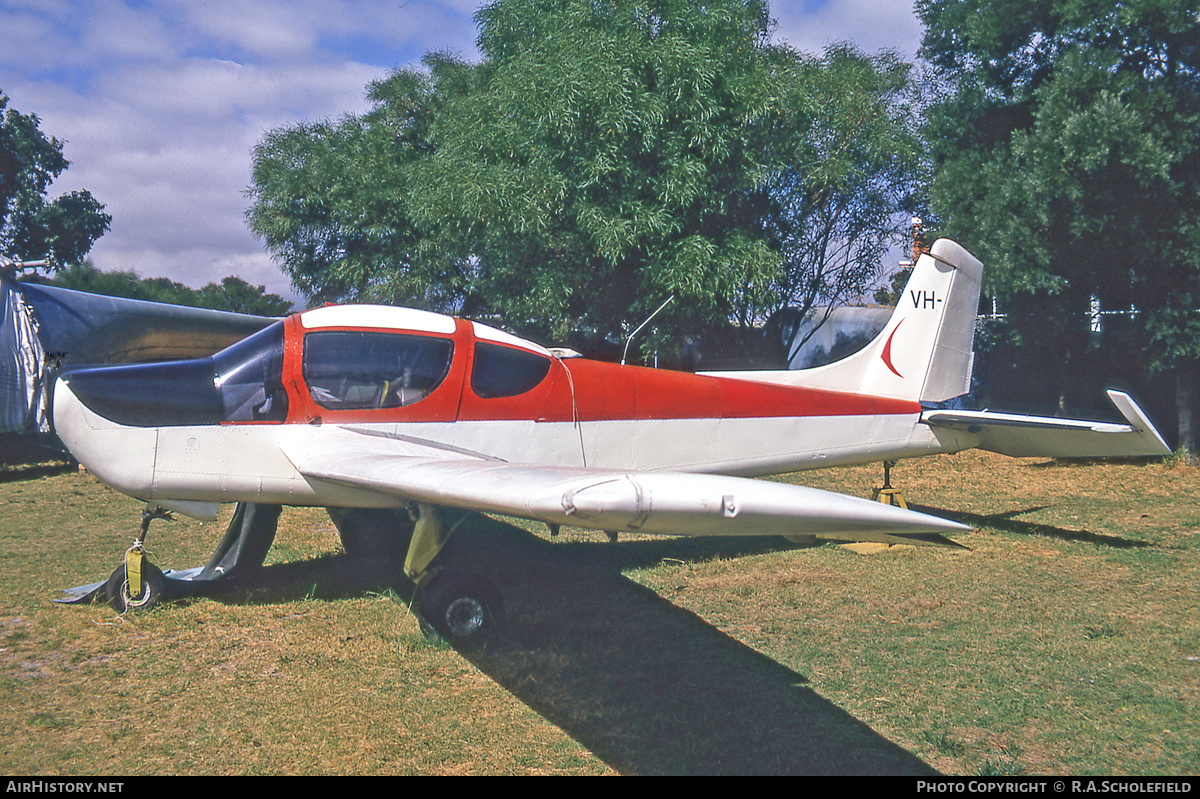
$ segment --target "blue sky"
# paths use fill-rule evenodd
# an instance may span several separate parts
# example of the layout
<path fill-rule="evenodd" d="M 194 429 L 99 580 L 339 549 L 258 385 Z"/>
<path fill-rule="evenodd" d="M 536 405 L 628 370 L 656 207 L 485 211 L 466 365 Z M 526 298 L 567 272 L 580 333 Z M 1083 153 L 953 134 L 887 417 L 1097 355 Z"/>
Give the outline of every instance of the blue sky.
<path fill-rule="evenodd" d="M 415 65 L 427 50 L 450 50 L 474 59 L 476 0 L 0 0 L 0 90 L 10 97 L 10 107 L 41 118 L 43 132 L 63 141 L 70 165 L 51 193 L 87 187 L 113 216 L 112 228 L 92 249 L 92 261 L 103 270 L 132 270 L 146 277 L 163 276 L 196 287 L 232 274 L 293 299 L 289 282 L 244 225 L 251 150 L 267 130 L 285 125 L 363 111 L 365 85 L 396 67 Z M 910 0 L 776 0 L 770 7 L 777 24 L 775 38 L 803 51 L 818 52 L 831 41 L 850 41 L 869 52 L 891 48 L 912 59 L 922 33 Z"/>

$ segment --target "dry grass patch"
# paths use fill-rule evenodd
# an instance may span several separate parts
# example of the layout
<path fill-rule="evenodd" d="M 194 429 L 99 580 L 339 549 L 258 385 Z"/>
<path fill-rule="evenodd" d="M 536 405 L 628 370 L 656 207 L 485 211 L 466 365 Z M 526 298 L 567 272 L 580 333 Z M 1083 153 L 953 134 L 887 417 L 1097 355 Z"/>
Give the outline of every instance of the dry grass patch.
<path fill-rule="evenodd" d="M 0 486 L 0 720 L 6 730 L 0 768 L 28 774 L 463 774 L 918 773 L 933 768 L 951 774 L 1196 774 L 1200 769 L 1200 634 L 1194 590 L 1200 575 L 1200 470 L 1166 464 L 1069 464 L 966 453 L 901 463 L 892 474 L 910 504 L 974 525 L 961 550 L 900 547 L 865 556 L 838 546 L 798 547 L 774 540 L 604 538 L 568 529 L 552 541 L 543 528 L 486 522 L 456 543 L 496 570 L 511 616 L 504 634 L 483 651 L 463 654 L 419 634 L 403 586 L 348 581 L 335 531 L 322 510 L 286 509 L 267 571 L 282 579 L 267 591 L 174 604 L 144 615 L 116 618 L 105 605 L 61 606 L 49 602 L 60 588 L 106 577 L 135 531 L 139 506 L 78 473 L 20 473 Z M 177 568 L 203 564 L 225 528 L 182 519 L 153 525 L 149 545 L 157 563 Z M 869 498 L 883 472 L 876 466 L 804 473 L 787 479 Z"/>

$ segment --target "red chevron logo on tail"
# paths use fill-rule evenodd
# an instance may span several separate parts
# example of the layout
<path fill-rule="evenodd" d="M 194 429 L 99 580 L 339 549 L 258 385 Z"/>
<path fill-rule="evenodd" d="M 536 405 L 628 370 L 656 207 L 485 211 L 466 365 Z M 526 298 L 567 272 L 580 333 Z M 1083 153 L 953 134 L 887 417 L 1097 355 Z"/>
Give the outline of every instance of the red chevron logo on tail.
<path fill-rule="evenodd" d="M 892 342 L 900 326 L 903 324 L 904 320 L 902 319 L 891 333 L 882 350 L 881 358 L 887 367 L 898 377 L 903 379 L 903 375 L 900 374 L 893 364 L 891 352 Z"/>

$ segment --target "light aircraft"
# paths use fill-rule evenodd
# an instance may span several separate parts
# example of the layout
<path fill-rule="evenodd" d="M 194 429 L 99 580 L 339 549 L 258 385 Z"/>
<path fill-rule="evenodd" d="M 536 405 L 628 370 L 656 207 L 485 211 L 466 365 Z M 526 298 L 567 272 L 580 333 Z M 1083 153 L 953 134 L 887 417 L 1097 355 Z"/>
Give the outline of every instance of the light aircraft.
<path fill-rule="evenodd" d="M 594 361 L 527 341 L 483 324 L 413 309 L 377 306 L 326 306 L 290 316 L 205 359 L 72 370 L 57 379 L 53 400 L 55 431 L 77 460 L 109 486 L 149 503 L 142 525 L 163 509 L 213 520 L 220 502 L 339 508 L 409 508 L 416 522 L 404 570 L 418 584 L 418 611 L 438 630 L 467 641 L 491 627 L 496 599 L 487 587 L 455 578 L 453 565 L 435 562 L 451 528 L 440 523 L 445 509 L 467 509 L 607 532 L 679 535 L 778 535 L 850 541 L 955 545 L 942 535 L 968 530 L 964 525 L 881 502 L 753 478 L 829 466 L 894 460 L 977 447 L 1016 456 L 1047 455 L 1064 457 L 1165 455 L 1170 450 L 1137 405 L 1126 394 L 1108 392 L 1126 423 L 1113 424 L 951 409 L 946 402 L 968 392 L 982 265 L 954 241 L 940 240 L 918 262 L 890 322 L 866 348 L 838 362 L 813 369 L 695 374 Z M 152 603 L 163 596 L 162 578 L 133 548 L 105 589 L 119 608 Z"/>

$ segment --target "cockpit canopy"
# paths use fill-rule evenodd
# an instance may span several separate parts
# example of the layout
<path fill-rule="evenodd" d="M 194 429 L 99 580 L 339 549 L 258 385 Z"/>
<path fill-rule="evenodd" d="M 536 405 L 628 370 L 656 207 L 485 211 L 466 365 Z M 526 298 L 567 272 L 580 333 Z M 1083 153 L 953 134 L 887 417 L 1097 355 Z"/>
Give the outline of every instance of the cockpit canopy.
<path fill-rule="evenodd" d="M 290 404 L 284 378 L 286 320 L 282 320 L 205 359 L 78 369 L 63 376 L 77 397 L 93 411 L 120 424 L 144 427 L 286 421 Z M 299 371 L 312 402 L 327 412 L 401 408 L 421 401 L 445 383 L 462 339 L 452 319 L 409 309 L 367 308 L 371 329 L 356 329 L 351 307 L 339 306 L 305 313 L 299 327 L 303 334 Z M 476 323 L 468 386 L 482 400 L 520 396 L 540 385 L 551 371 L 552 357 L 533 344 Z M 413 323 L 413 329 L 382 329 L 385 323 Z"/>
<path fill-rule="evenodd" d="M 289 403 L 283 383 L 284 323 L 280 321 L 214 355 L 215 385 L 220 395 L 222 404 L 222 421 L 285 421 Z"/>
<path fill-rule="evenodd" d="M 101 416 L 124 425 L 147 427 L 216 424 L 223 422 L 282 421 L 286 418 L 288 403 L 282 380 L 284 341 L 284 323 L 279 321 L 208 358 L 190 360 L 77 369 L 64 375 L 64 379 L 78 399 Z"/>

